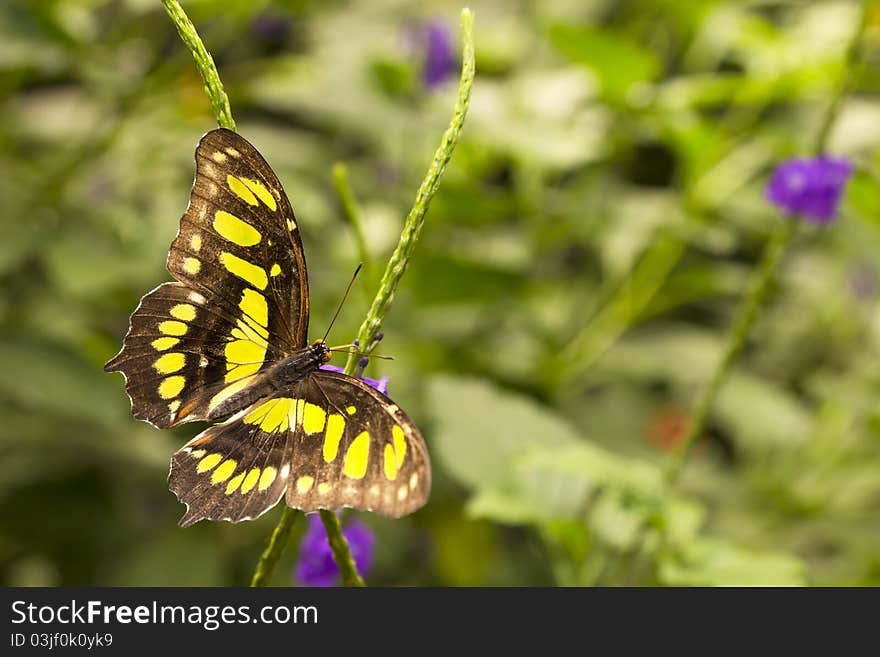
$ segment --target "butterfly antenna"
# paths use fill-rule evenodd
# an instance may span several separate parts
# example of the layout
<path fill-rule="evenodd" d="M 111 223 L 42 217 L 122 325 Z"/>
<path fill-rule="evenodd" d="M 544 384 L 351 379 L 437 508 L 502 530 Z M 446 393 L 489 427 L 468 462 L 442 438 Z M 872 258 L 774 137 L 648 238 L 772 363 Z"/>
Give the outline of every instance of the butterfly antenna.
<path fill-rule="evenodd" d="M 355 270 L 343 296 L 331 321 L 321 341 L 325 342 L 346 300 L 360 270 L 362 269 L 363 263 L 360 263 Z"/>
<path fill-rule="evenodd" d="M 394 356 L 371 354 L 365 353 L 351 348 L 358 346 L 354 344 L 347 345 L 342 345 L 330 348 L 331 352 L 351 353 L 358 356 L 386 360 L 394 360 Z"/>

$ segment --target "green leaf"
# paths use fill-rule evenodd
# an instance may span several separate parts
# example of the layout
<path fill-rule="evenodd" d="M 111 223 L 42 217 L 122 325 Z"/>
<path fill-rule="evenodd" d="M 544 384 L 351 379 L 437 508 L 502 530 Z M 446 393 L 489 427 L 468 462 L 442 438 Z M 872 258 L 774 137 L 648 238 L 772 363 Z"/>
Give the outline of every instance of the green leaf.
<path fill-rule="evenodd" d="M 557 50 L 574 62 L 588 66 L 600 80 L 604 92 L 612 101 L 624 103 L 633 83 L 650 81 L 656 78 L 661 70 L 660 61 L 656 54 L 620 34 L 594 27 L 583 27 L 561 24 L 550 27 L 549 38 Z"/>
<path fill-rule="evenodd" d="M 51 344 L 18 340 L 6 340 L 0 344 L 0 360 L 4 365 L 0 372 L 0 394 L 26 407 L 36 414 L 60 414 L 65 416 L 91 420 L 110 425 L 118 424 L 129 407 L 125 401 L 121 383 L 103 372 L 100 366 L 94 366 Z M 107 399 L 118 399 L 119 404 L 108 404 Z"/>
<path fill-rule="evenodd" d="M 693 542 L 678 554 L 665 556 L 660 562 L 659 575 L 661 583 L 672 586 L 798 586 L 806 584 L 805 565 L 795 556 L 781 552 L 757 552 L 714 538 L 702 538 Z"/>
<path fill-rule="evenodd" d="M 487 382 L 472 378 L 458 378 L 447 376 L 436 376 L 429 382 L 427 399 L 435 421 L 435 430 L 431 438 L 435 454 L 452 476 L 461 483 L 472 488 L 483 488 L 508 480 L 511 472 L 512 458 L 538 446 L 560 446 L 580 440 L 570 425 L 548 412 L 533 401 L 520 395 L 504 392 Z"/>

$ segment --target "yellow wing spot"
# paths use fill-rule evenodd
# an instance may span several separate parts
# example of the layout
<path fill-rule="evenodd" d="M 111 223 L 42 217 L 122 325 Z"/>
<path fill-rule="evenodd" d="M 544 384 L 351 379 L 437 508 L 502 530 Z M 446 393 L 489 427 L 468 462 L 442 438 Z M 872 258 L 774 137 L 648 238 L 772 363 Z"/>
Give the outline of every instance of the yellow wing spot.
<path fill-rule="evenodd" d="M 246 494 L 255 487 L 260 476 L 260 468 L 252 468 L 248 473 L 244 481 L 241 486 L 240 492 L 243 494 Z"/>
<path fill-rule="evenodd" d="M 179 338 L 171 337 L 162 337 L 164 338 L 159 338 L 153 341 L 151 344 L 154 349 L 158 351 L 165 351 L 175 346 L 180 342 Z"/>
<path fill-rule="evenodd" d="M 175 400 L 168 404 L 168 407 L 171 414 L 175 414 L 179 409 L 181 405 L 181 404 L 180 400 Z"/>
<path fill-rule="evenodd" d="M 238 489 L 247 474 L 243 472 L 237 475 L 228 482 L 225 492 L 226 495 L 229 495 L 233 493 Z"/>
<path fill-rule="evenodd" d="M 185 364 L 185 355 L 182 353 L 173 352 L 165 354 L 156 360 L 153 364 L 154 369 L 161 374 L 170 374 L 183 368 Z"/>
<path fill-rule="evenodd" d="M 202 243 L 202 238 L 200 234 L 196 233 L 191 236 L 190 241 L 190 246 L 192 250 L 197 252 L 200 251 Z"/>
<path fill-rule="evenodd" d="M 160 323 L 158 328 L 160 332 L 165 335 L 176 336 L 181 336 L 187 334 L 188 327 L 184 322 L 168 320 Z"/>
<path fill-rule="evenodd" d="M 208 407 L 209 412 L 213 411 L 225 401 L 246 387 L 249 383 L 252 377 L 245 377 L 234 382 L 227 386 L 211 398 Z"/>
<path fill-rule="evenodd" d="M 196 469 L 197 473 L 203 473 L 215 467 L 224 457 L 218 453 L 213 453 L 203 458 L 199 463 Z"/>
<path fill-rule="evenodd" d="M 236 340 L 227 343 L 224 351 L 229 370 L 225 376 L 225 382 L 231 383 L 253 375 L 261 368 L 265 356 L 266 348 L 247 340 Z"/>
<path fill-rule="evenodd" d="M 274 263 L 271 268 L 270 271 L 270 277 L 274 277 L 278 276 L 281 272 L 281 268 L 279 264 L 278 263 Z"/>
<path fill-rule="evenodd" d="M 250 205 L 255 206 L 258 204 L 257 199 L 243 181 L 231 175 L 227 175 L 227 183 L 231 191 L 240 198 Z"/>
<path fill-rule="evenodd" d="M 178 375 L 164 378 L 158 388 L 158 394 L 163 399 L 171 399 L 177 396 L 182 390 L 185 384 L 185 377 Z"/>
<path fill-rule="evenodd" d="M 225 150 L 229 155 L 237 159 L 240 158 L 241 155 L 239 151 L 232 147 L 226 147 Z"/>
<path fill-rule="evenodd" d="M 268 327 L 268 310 L 266 298 L 260 293 L 250 288 L 245 288 L 239 306 L 242 311 L 262 327 Z"/>
<path fill-rule="evenodd" d="M 201 268 L 201 263 L 198 259 L 191 257 L 186 257 L 183 262 L 183 268 L 185 272 L 189 274 L 194 275 L 198 274 Z"/>
<path fill-rule="evenodd" d="M 325 437 L 323 447 L 323 457 L 325 462 L 329 463 L 335 460 L 338 452 L 338 448 L 345 428 L 345 420 L 343 416 L 339 414 L 331 414 L 327 420 Z"/>
<path fill-rule="evenodd" d="M 277 205 L 275 199 L 266 187 L 261 182 L 246 178 L 241 178 L 241 180 L 267 207 L 274 212 L 277 208 Z"/>
<path fill-rule="evenodd" d="M 243 247 L 248 247 L 258 244 L 261 240 L 261 233 L 248 223 L 233 215 L 223 210 L 218 210 L 215 214 L 213 226 L 217 233 L 226 240 Z"/>
<path fill-rule="evenodd" d="M 224 353 L 227 363 L 227 372 L 224 380 L 229 383 L 254 374 L 260 369 L 264 361 L 268 345 L 265 339 L 245 324 L 239 320 L 238 327 L 232 330 L 231 339 L 224 348 Z"/>
<path fill-rule="evenodd" d="M 323 408 L 311 403 L 306 403 L 304 409 L 302 417 L 302 426 L 305 433 L 310 434 L 314 434 L 323 430 L 327 419 L 327 415 Z"/>
<path fill-rule="evenodd" d="M 219 164 L 223 164 L 227 160 L 227 156 L 223 153 L 219 151 L 215 151 L 217 152 L 212 153 L 211 158 L 213 160 Z"/>
<path fill-rule="evenodd" d="M 410 478 L 409 483 L 409 485 L 411 489 L 415 489 L 417 487 L 419 478 L 418 473 L 413 473 Z"/>
<path fill-rule="evenodd" d="M 232 459 L 227 459 L 214 470 L 211 476 L 211 484 L 213 485 L 227 480 L 233 473 L 237 465 L 236 461 Z"/>
<path fill-rule="evenodd" d="M 292 232 L 292 231 L 296 229 L 296 223 L 292 220 L 287 218 L 286 223 L 288 230 Z"/>
<path fill-rule="evenodd" d="M 317 491 L 319 495 L 325 495 L 332 490 L 332 485 L 328 483 L 323 482 L 318 484 Z"/>
<path fill-rule="evenodd" d="M 191 321 L 195 319 L 196 315 L 196 308 L 190 304 L 178 304 L 171 308 L 170 313 L 171 316 L 177 319 L 185 321 Z"/>
<path fill-rule="evenodd" d="M 399 488 L 397 493 L 397 497 L 399 501 L 401 501 L 405 500 L 408 495 L 408 488 L 404 485 Z"/>
<path fill-rule="evenodd" d="M 263 268 L 248 262 L 228 252 L 220 252 L 219 259 L 222 265 L 232 274 L 250 284 L 254 287 L 260 290 L 264 290 L 269 282 L 265 271 Z"/>
<path fill-rule="evenodd" d="M 392 428 L 392 434 L 394 449 L 396 456 L 396 465 L 398 470 L 400 469 L 403 463 L 407 449 L 407 445 L 403 431 L 400 426 L 396 425 Z"/>
<path fill-rule="evenodd" d="M 191 452 L 190 456 L 196 459 L 198 459 L 202 457 L 206 452 L 207 451 L 203 449 L 199 449 Z"/>
<path fill-rule="evenodd" d="M 268 467 L 264 468 L 259 480 L 258 490 L 261 491 L 268 489 L 275 479 L 277 475 L 277 469 L 269 465 Z"/>
<path fill-rule="evenodd" d="M 350 415 L 356 414 L 356 410 L 357 410 L 355 406 L 349 406 L 346 408 L 346 412 Z"/>
<path fill-rule="evenodd" d="M 310 476 L 302 476 L 297 479 L 296 486 L 297 492 L 300 494 L 304 494 L 308 492 L 312 487 L 314 483 L 314 478 Z"/>
<path fill-rule="evenodd" d="M 364 431 L 359 434 L 352 442 L 345 455 L 343 463 L 343 473 L 347 476 L 354 479 L 360 479 L 364 477 L 366 473 L 369 458 L 370 436 L 368 432 Z"/>
<path fill-rule="evenodd" d="M 262 404 L 244 418 L 243 421 L 248 424 L 258 424 L 262 430 L 268 433 L 273 433 L 287 430 L 289 425 L 288 423 L 289 411 L 292 404 L 293 400 L 288 398 L 276 398 L 268 401 Z"/>
<path fill-rule="evenodd" d="M 385 477 L 391 481 L 395 480 L 398 472 L 394 448 L 391 443 L 386 443 L 384 450 L 384 457 L 383 461 Z"/>

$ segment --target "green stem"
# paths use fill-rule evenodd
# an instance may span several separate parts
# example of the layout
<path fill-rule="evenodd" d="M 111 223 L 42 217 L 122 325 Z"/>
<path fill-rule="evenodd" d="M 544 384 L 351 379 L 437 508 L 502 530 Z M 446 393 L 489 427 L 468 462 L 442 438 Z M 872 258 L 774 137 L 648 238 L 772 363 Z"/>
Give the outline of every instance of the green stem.
<path fill-rule="evenodd" d="M 721 359 L 715 369 L 709 382 L 703 389 L 697 402 L 685 437 L 668 461 L 664 476 L 665 482 L 669 485 L 674 483 L 685 460 L 695 442 L 702 433 L 709 413 L 719 390 L 729 371 L 732 364 L 742 350 L 749 330 L 765 298 L 778 266 L 795 230 L 797 219 L 785 219 L 780 224 L 765 249 L 749 294 L 745 299 L 729 332 Z"/>
<path fill-rule="evenodd" d="M 161 0 L 168 15 L 176 27 L 181 39 L 193 55 L 198 69 L 204 82 L 206 93 L 211 103 L 218 125 L 225 128 L 235 131 L 236 127 L 231 111 L 229 101 L 219 77 L 218 71 L 210 54 L 206 49 L 194 26 L 177 0 Z"/>
<path fill-rule="evenodd" d="M 340 201 L 345 216 L 351 225 L 357 248 L 359 260 L 363 265 L 369 281 L 370 265 L 369 254 L 366 242 L 363 217 L 350 184 L 347 167 L 342 163 L 336 163 L 333 168 L 333 181 L 334 189 Z"/>
<path fill-rule="evenodd" d="M 282 512 L 282 516 L 272 534 L 268 544 L 261 557 L 251 581 L 250 587 L 263 587 L 269 584 L 277 562 L 289 539 L 292 528 L 298 515 L 297 511 L 285 505 Z"/>
<path fill-rule="evenodd" d="M 664 472 L 664 482 L 668 490 L 675 484 L 686 458 L 694 444 L 703 433 L 709 414 L 722 384 L 726 378 L 733 363 L 740 353 L 757 312 L 762 304 L 784 253 L 796 231 L 798 218 L 784 219 L 766 246 L 749 294 L 744 300 L 728 334 L 722 356 L 709 381 L 700 394 L 686 436 L 671 456 Z M 852 84 L 861 58 L 861 42 L 870 11 L 870 0 L 865 0 L 862 5 L 862 15 L 857 29 L 846 52 L 846 69 L 825 113 L 813 147 L 814 154 L 820 154 L 825 151 L 830 133 L 847 91 Z"/>
<path fill-rule="evenodd" d="M 342 532 L 341 523 L 335 512 L 321 509 L 320 514 L 334 558 L 340 571 L 343 586 L 352 587 L 364 587 L 364 581 L 359 574 L 348 544 Z"/>
<path fill-rule="evenodd" d="M 475 74 L 473 31 L 473 18 L 469 9 L 464 9 L 461 14 L 463 41 L 463 61 L 457 101 L 450 124 L 443 136 L 424 179 L 419 188 L 414 204 L 407 217 L 398 244 L 388 262 L 380 282 L 379 288 L 358 333 L 360 349 L 368 354 L 375 345 L 375 339 L 380 331 L 382 320 L 392 304 L 394 295 L 418 240 L 430 203 L 438 188 L 440 180 L 459 140 L 467 112 Z M 359 357 L 351 353 L 345 367 L 345 373 L 352 374 Z"/>

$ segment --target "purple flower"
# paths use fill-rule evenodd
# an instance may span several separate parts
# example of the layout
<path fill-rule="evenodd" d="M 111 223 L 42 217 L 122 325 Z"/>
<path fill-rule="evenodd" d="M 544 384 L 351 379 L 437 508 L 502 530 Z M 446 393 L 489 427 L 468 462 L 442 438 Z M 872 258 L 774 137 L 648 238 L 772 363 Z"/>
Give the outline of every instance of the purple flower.
<path fill-rule="evenodd" d="M 852 172 L 852 164 L 844 159 L 824 156 L 813 158 L 795 158 L 785 161 L 776 168 L 766 188 L 766 198 L 785 213 L 802 215 L 806 220 L 815 223 L 828 223 L 834 219 L 846 184 Z"/>
<path fill-rule="evenodd" d="M 449 77 L 454 74 L 457 68 L 455 55 L 453 49 L 450 33 L 446 26 L 439 22 L 431 22 L 423 27 L 424 56 L 422 74 L 423 83 L 431 90 L 439 86 Z"/>
<path fill-rule="evenodd" d="M 324 587 L 333 586 L 339 584 L 340 574 L 338 567 L 333 559 L 332 550 L 330 546 L 319 514 L 308 515 L 309 527 L 301 542 L 299 559 L 295 567 L 294 578 L 302 586 Z M 342 530 L 347 541 L 358 571 L 362 576 L 371 568 L 375 538 L 366 525 L 353 518 Z"/>
<path fill-rule="evenodd" d="M 389 377 L 385 376 L 378 380 L 368 377 L 359 377 L 365 382 L 376 389 L 383 394 L 387 395 L 387 388 Z M 337 367 L 329 364 L 321 365 L 321 369 L 342 373 L 344 372 L 343 368 Z"/>

